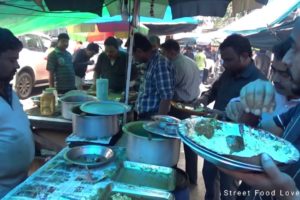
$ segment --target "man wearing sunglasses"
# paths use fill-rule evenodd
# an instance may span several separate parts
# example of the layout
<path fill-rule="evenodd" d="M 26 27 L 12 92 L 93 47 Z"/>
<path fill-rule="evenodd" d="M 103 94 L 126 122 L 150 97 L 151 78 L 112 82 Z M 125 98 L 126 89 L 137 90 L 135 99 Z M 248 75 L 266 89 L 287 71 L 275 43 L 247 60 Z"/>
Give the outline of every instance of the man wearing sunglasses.
<path fill-rule="evenodd" d="M 276 89 L 269 81 L 257 80 L 243 87 L 240 93 L 241 104 L 244 111 L 255 115 L 260 115 L 264 112 L 272 112 L 276 107 Z M 261 128 L 283 138 L 292 143 L 300 151 L 300 102 L 297 105 L 286 112 L 278 115 L 266 121 L 265 123 L 261 124 Z M 296 95 L 300 95 L 300 20 L 295 21 L 295 25 L 291 35 L 293 42 L 292 46 L 285 55 L 282 60 L 286 68 L 287 75 L 289 75 L 291 79 L 291 91 Z M 250 176 L 256 180 L 247 183 L 255 189 L 261 189 L 266 190 L 259 184 L 267 181 L 271 187 L 270 189 L 275 189 L 278 195 L 281 191 L 273 185 L 274 181 L 266 169 L 266 172 L 258 175 L 253 173 L 242 173 L 231 171 L 227 173 L 239 179 L 243 179 L 244 181 Z M 287 167 L 282 170 L 283 174 L 277 177 L 277 182 L 285 183 L 284 177 L 289 177 L 293 179 L 295 185 L 293 190 L 300 188 L 300 159 L 298 162 L 287 165 Z M 293 191 L 289 191 L 289 195 L 292 192 L 296 192 L 299 196 L 285 196 L 281 197 L 275 196 L 279 199 L 300 199 L 299 191 Z M 253 199 L 263 199 L 268 198 L 257 195 L 256 198 L 250 198 Z M 290 190 L 291 187 L 289 187 L 283 190 Z"/>

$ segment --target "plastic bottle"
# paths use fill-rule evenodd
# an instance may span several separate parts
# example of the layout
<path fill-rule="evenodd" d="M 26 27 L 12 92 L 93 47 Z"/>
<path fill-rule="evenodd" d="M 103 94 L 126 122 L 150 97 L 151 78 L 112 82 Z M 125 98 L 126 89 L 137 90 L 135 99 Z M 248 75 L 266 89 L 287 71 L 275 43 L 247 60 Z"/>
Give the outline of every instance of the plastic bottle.
<path fill-rule="evenodd" d="M 50 89 L 51 90 L 48 89 L 44 90 L 41 97 L 40 106 L 40 111 L 41 115 L 50 116 L 54 114 L 55 110 L 55 103 L 56 103 L 54 91 Z"/>
<path fill-rule="evenodd" d="M 103 79 L 101 78 L 96 80 L 96 95 L 99 100 L 108 100 L 108 79 Z"/>

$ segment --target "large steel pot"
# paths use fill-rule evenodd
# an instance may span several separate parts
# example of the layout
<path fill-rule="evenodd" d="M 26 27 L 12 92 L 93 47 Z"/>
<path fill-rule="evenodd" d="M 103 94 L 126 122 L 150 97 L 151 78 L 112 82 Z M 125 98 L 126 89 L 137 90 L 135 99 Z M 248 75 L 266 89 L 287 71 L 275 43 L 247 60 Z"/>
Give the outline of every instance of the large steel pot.
<path fill-rule="evenodd" d="M 99 100 L 95 97 L 90 95 L 71 95 L 69 96 L 65 96 L 60 98 L 61 104 L 61 111 L 63 118 L 72 120 L 72 108 L 75 106 L 80 105 L 86 102 L 91 101 L 97 101 Z"/>
<path fill-rule="evenodd" d="M 87 114 L 80 110 L 80 106 L 75 106 L 72 110 L 72 123 L 73 133 L 82 138 L 91 139 L 99 139 L 99 138 L 112 136 L 118 133 L 120 129 L 119 116 L 119 115 L 104 116 L 96 115 L 91 115 Z"/>
<path fill-rule="evenodd" d="M 128 159 L 132 161 L 145 163 L 150 164 L 170 167 L 174 166 L 178 163 L 180 151 L 180 140 L 171 138 L 167 138 L 162 136 L 152 134 L 144 129 L 143 125 L 146 121 L 139 121 L 135 122 L 131 122 L 124 125 L 122 129 L 127 135 L 127 153 Z"/>

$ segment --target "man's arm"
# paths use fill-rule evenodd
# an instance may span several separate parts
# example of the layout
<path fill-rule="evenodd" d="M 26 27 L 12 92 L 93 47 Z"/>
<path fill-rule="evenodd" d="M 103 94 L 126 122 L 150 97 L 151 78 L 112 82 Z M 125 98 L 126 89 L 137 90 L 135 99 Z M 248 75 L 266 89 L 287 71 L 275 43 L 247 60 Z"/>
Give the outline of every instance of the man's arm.
<path fill-rule="evenodd" d="M 282 136 L 283 130 L 281 127 L 277 126 L 277 125 L 274 120 L 275 119 L 271 119 L 267 120 L 264 120 L 260 125 L 259 123 L 259 128 L 260 128 L 267 131 L 272 133 L 280 137 Z"/>
<path fill-rule="evenodd" d="M 219 87 L 220 82 L 220 78 L 214 82 L 212 86 L 208 91 L 204 92 L 203 93 L 200 98 L 196 101 L 195 106 L 199 106 L 200 104 L 204 104 L 202 105 L 206 106 L 215 100 L 216 98 L 217 91 Z"/>
<path fill-rule="evenodd" d="M 159 105 L 159 109 L 158 114 L 163 115 L 167 115 L 170 110 L 171 104 L 171 100 L 161 100 Z"/>
<path fill-rule="evenodd" d="M 54 79 L 53 72 L 49 71 L 49 87 L 54 87 Z"/>
<path fill-rule="evenodd" d="M 171 63 L 166 60 L 160 60 L 159 65 L 155 71 L 154 78 L 156 81 L 156 87 L 159 92 L 161 100 L 159 106 L 159 114 L 167 114 L 170 110 L 170 102 L 173 97 L 174 93 L 175 81 L 175 76 L 174 67 Z"/>
<path fill-rule="evenodd" d="M 94 86 L 96 83 L 96 79 L 98 79 L 100 77 L 101 71 L 102 55 L 102 52 L 98 57 L 94 70 L 93 78 Z"/>
<path fill-rule="evenodd" d="M 56 51 L 52 51 L 49 55 L 48 57 L 46 69 L 48 70 L 49 74 L 49 85 L 50 87 L 54 87 L 55 86 L 54 83 L 54 73 L 56 68 L 57 62 L 57 58 L 55 52 Z"/>

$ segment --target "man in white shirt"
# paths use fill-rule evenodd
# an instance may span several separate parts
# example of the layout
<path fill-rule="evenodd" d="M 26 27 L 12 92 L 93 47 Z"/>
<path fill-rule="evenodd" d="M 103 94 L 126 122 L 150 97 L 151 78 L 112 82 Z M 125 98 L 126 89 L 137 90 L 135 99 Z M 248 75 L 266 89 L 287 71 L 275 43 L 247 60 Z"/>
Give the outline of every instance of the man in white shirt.
<path fill-rule="evenodd" d="M 191 104 L 199 97 L 200 93 L 200 89 L 201 79 L 200 72 L 195 61 L 184 55 L 180 53 L 180 47 L 177 41 L 170 39 L 165 42 L 165 43 L 161 45 L 162 53 L 165 56 L 171 61 L 175 69 L 175 90 L 173 100 L 177 102 L 188 103 L 186 104 Z M 197 184 L 197 156 L 188 146 L 184 145 L 184 149 L 186 161 L 186 171 L 189 177 L 191 184 Z M 174 116 L 180 119 L 185 119 L 183 118 L 191 117 L 181 113 L 176 112 L 172 106 L 169 114 Z"/>
<path fill-rule="evenodd" d="M 0 71 L 1 69 L 0 78 L 0 113 L 1 111 L 0 120 L 0 200 L 8 192 L 24 180 L 26 179 L 29 167 L 34 157 L 34 143 L 29 121 L 16 94 L 12 89 L 12 87 L 9 83 L 13 78 L 19 66 L 17 61 L 19 57 L 19 53 L 24 45 L 7 29 L 0 28 Z"/>

